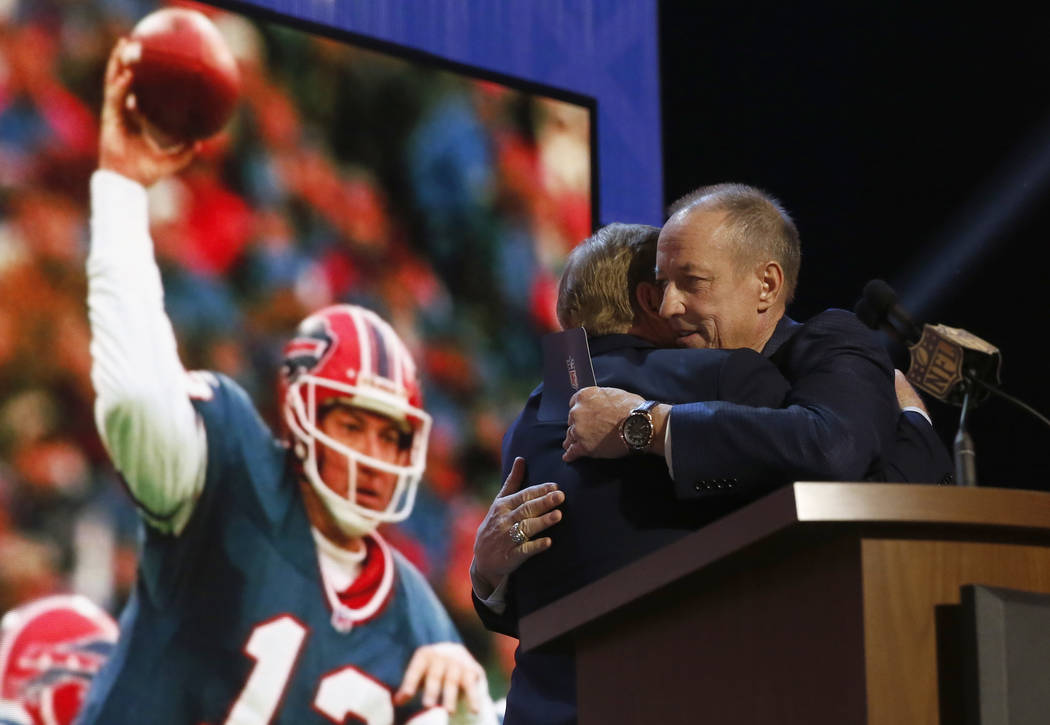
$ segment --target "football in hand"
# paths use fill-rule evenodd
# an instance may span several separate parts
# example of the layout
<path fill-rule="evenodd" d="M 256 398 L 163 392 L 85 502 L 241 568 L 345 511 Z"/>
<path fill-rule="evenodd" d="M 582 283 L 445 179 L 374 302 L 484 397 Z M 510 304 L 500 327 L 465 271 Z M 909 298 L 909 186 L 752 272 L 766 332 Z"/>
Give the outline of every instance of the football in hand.
<path fill-rule="evenodd" d="M 222 129 L 234 112 L 240 92 L 240 80 L 237 62 L 219 30 L 202 12 L 186 8 L 168 7 L 154 12 L 144 17 L 134 28 L 125 47 L 122 60 L 132 69 L 133 77 L 131 88 L 136 109 L 150 135 L 164 148 L 207 138 Z"/>

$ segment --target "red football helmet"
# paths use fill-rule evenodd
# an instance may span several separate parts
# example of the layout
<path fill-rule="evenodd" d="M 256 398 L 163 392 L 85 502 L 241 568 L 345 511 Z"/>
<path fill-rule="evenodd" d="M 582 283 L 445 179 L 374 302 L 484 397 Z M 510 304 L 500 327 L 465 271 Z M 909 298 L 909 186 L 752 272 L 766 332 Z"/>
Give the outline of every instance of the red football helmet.
<path fill-rule="evenodd" d="M 360 537 L 382 523 L 402 520 L 410 514 L 425 465 L 431 418 L 421 407 L 422 397 L 414 362 L 406 346 L 391 326 L 371 310 L 352 305 L 336 305 L 321 310 L 302 321 L 294 338 L 285 347 L 281 378 L 280 406 L 296 455 L 301 459 L 303 472 L 343 532 Z M 408 465 L 397 465 L 371 457 L 336 441 L 318 428 L 318 409 L 333 398 L 348 405 L 383 415 L 403 424 L 411 439 Z M 374 510 L 356 502 L 357 464 L 398 476 L 393 495 L 385 510 Z M 318 470 L 317 442 L 345 456 L 349 467 L 349 489 L 345 497 L 335 493 L 322 479 Z"/>
<path fill-rule="evenodd" d="M 117 639 L 118 629 L 116 622 L 104 611 L 85 597 L 78 595 L 56 595 L 34 600 L 9 611 L 0 622 L 0 699 L 18 704 L 34 725 L 69 725 L 77 716 L 93 678 L 108 657 Z"/>

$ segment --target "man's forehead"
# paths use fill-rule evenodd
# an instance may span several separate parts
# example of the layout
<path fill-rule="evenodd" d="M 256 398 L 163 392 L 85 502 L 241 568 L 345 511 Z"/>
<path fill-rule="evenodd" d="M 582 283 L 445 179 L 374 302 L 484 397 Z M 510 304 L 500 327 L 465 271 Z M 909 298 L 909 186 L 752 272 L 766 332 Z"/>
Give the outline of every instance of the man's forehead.
<path fill-rule="evenodd" d="M 337 413 L 341 417 L 351 417 L 360 421 L 373 421 L 376 425 L 392 427 L 403 433 L 411 432 L 413 426 L 406 418 L 390 415 L 381 408 L 372 403 L 370 399 L 365 398 L 358 401 L 352 398 L 337 397 L 329 400 L 322 404 L 318 418 L 325 418 L 331 413 Z"/>
<path fill-rule="evenodd" d="M 697 255 L 701 253 L 705 256 L 725 245 L 725 240 L 721 232 L 726 215 L 724 210 L 694 210 L 686 216 L 682 217 L 677 215 L 667 222 L 663 228 L 658 239 L 657 252 L 658 259 L 674 255 L 679 263 L 698 263 Z"/>
<path fill-rule="evenodd" d="M 658 256 L 654 272 L 658 278 L 670 275 L 686 275 L 705 274 L 711 270 L 708 265 L 704 264 L 703 260 L 693 259 L 683 256 L 672 256 L 663 260 Z"/>
<path fill-rule="evenodd" d="M 348 399 L 334 399 L 324 404 L 323 413 L 334 413 L 365 418 L 372 418 L 395 424 L 395 420 L 387 415 L 357 404 Z"/>
<path fill-rule="evenodd" d="M 682 243 L 710 238 L 721 228 L 728 214 L 726 210 L 701 207 L 695 207 L 688 210 L 684 210 L 671 217 L 662 228 L 658 240 L 658 247 L 663 244 Z"/>

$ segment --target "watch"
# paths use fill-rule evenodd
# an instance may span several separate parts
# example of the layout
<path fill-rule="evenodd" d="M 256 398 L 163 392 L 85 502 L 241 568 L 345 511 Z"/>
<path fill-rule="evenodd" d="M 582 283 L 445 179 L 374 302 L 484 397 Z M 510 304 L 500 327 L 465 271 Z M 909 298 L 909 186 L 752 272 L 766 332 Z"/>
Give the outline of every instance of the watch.
<path fill-rule="evenodd" d="M 657 403 L 657 401 L 646 401 L 635 408 L 624 418 L 620 425 L 620 435 L 625 444 L 632 453 L 641 453 L 647 451 L 653 441 L 654 433 L 654 422 L 650 411 Z"/>

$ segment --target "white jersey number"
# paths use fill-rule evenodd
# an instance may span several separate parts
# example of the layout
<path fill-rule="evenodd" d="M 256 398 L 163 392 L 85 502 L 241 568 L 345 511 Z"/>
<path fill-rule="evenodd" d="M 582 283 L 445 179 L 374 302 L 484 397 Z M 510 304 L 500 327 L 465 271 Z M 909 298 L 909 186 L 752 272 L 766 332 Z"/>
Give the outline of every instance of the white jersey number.
<path fill-rule="evenodd" d="M 225 721 L 225 725 L 266 725 L 271 722 L 293 672 L 297 659 L 308 634 L 308 629 L 288 614 L 255 626 L 248 640 L 245 652 L 257 662 Z M 333 671 L 321 678 L 313 703 L 319 711 L 336 723 L 343 723 L 351 715 L 369 725 L 393 725 L 394 709 L 390 689 L 350 666 Z M 444 711 L 437 711 L 440 719 L 447 723 Z M 433 710 L 423 714 L 431 715 Z"/>
<path fill-rule="evenodd" d="M 248 640 L 245 652 L 257 662 L 225 721 L 225 725 L 265 725 L 271 721 L 289 680 L 297 658 L 307 634 L 306 628 L 289 615 L 284 615 L 258 625 L 254 628 Z"/>
<path fill-rule="evenodd" d="M 386 725 L 394 722 L 394 709 L 390 691 L 384 686 L 369 678 L 353 667 L 348 667 L 327 675 L 322 679 L 315 698 L 315 706 L 335 723 L 344 723 L 348 716 L 352 715 L 370 725 Z"/>

